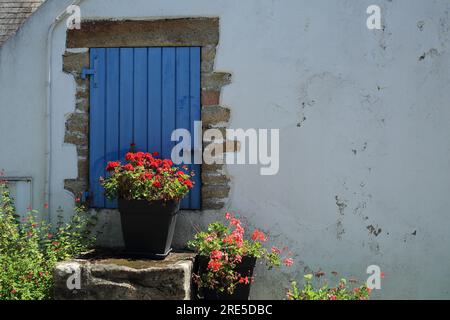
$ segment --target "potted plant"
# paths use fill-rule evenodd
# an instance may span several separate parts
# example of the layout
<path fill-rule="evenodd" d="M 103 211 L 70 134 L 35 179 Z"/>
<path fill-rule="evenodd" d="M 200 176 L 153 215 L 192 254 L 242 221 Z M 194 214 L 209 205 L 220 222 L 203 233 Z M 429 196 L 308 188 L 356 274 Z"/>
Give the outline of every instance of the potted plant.
<path fill-rule="evenodd" d="M 107 164 L 108 177 L 101 180 L 107 197 L 111 199 L 117 198 L 121 218 L 122 230 L 126 252 L 132 254 L 146 255 L 155 258 L 165 258 L 171 250 L 171 245 L 177 217 L 180 201 L 189 191 L 193 187 L 193 183 L 190 179 L 193 174 L 186 172 L 187 167 L 179 168 L 175 167 L 170 159 L 158 159 L 158 153 L 130 152 L 125 155 L 125 164 L 118 161 L 112 161 Z"/>
<path fill-rule="evenodd" d="M 196 271 L 193 275 L 193 280 L 198 290 L 198 297 L 210 300 L 248 300 L 250 289 L 250 285 L 254 278 L 253 272 L 257 259 L 264 260 L 269 268 L 279 266 L 283 263 L 287 266 L 291 266 L 293 262 L 289 252 L 283 260 L 280 255 L 288 249 L 281 250 L 273 246 L 269 252 L 262 244 L 267 241 L 267 236 L 259 230 L 255 230 L 250 239 L 244 239 L 245 231 L 239 219 L 233 217 L 230 213 L 226 213 L 225 217 L 228 222 L 228 226 L 221 222 L 214 222 L 209 225 L 207 231 L 197 233 L 192 241 L 188 241 L 188 246 L 198 251 Z"/>

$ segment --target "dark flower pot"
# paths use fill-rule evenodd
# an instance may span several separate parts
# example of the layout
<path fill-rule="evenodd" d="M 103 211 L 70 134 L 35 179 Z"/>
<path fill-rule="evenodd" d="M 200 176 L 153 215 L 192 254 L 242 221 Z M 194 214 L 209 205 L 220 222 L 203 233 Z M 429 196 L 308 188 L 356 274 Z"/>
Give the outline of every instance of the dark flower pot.
<path fill-rule="evenodd" d="M 170 252 L 178 212 L 180 205 L 180 201 L 161 201 L 127 200 L 119 199 L 118 203 L 121 218 L 122 230 L 125 246 L 126 254 L 144 256 L 157 259 L 164 259 Z"/>
<path fill-rule="evenodd" d="M 250 283 L 248 284 L 238 284 L 232 294 L 225 292 L 220 292 L 212 289 L 206 288 L 197 288 L 197 296 L 206 300 L 248 300 L 250 292 Z M 241 263 L 236 266 L 235 271 L 241 274 L 243 277 L 248 276 L 249 278 L 253 276 L 253 272 L 255 267 L 257 258 L 253 257 L 244 256 Z M 203 256 L 197 256 L 197 274 L 200 275 L 203 273 L 207 272 L 207 266 L 209 261 L 209 257 Z"/>

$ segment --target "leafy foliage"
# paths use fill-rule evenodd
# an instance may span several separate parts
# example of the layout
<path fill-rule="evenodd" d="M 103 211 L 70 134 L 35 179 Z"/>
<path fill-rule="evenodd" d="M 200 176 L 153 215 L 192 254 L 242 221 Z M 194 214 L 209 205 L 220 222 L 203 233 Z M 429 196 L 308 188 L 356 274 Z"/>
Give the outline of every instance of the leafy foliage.
<path fill-rule="evenodd" d="M 53 279 L 52 271 L 57 262 L 73 257 L 89 249 L 93 244 L 95 240 L 90 231 L 94 220 L 79 212 L 74 215 L 69 223 L 63 223 L 61 217 L 59 222 L 54 228 L 49 224 L 43 221 L 38 221 L 36 217 L 37 211 L 30 209 L 26 218 L 20 221 L 15 211 L 13 200 L 5 183 L 0 183 L 0 300 L 23 300 L 50 299 L 52 295 Z"/>
<path fill-rule="evenodd" d="M 305 283 L 301 289 L 298 288 L 296 282 L 291 282 L 291 288 L 286 295 L 289 300 L 368 300 L 370 296 L 371 290 L 365 284 L 360 286 L 353 287 L 349 287 L 346 279 L 341 279 L 336 287 L 331 287 L 326 283 L 318 283 L 318 287 L 315 287 L 312 282 L 313 274 L 304 275 Z M 357 280 L 352 280 L 354 284 Z"/>

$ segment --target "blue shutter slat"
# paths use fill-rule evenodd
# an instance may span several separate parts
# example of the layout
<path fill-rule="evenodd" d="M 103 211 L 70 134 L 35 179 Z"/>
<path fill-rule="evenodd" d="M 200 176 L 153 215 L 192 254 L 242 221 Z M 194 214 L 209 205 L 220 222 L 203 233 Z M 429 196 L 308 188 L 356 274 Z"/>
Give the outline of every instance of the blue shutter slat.
<path fill-rule="evenodd" d="M 104 176 L 105 152 L 105 49 L 91 49 L 90 60 L 91 67 L 95 66 L 96 70 L 95 79 L 90 80 L 91 104 L 96 107 L 90 109 L 90 119 L 91 123 L 90 132 L 90 182 L 93 201 L 93 205 L 96 207 L 104 207 L 105 201 L 103 189 L 99 182 L 99 177 Z"/>
<path fill-rule="evenodd" d="M 115 48 L 106 49 L 106 103 L 105 118 L 106 130 L 105 134 L 106 152 L 105 157 L 106 163 L 109 161 L 116 161 L 119 157 L 119 151 L 118 147 L 119 139 L 119 49 Z M 117 201 L 112 201 L 105 198 L 105 208 L 117 208 Z"/>
<path fill-rule="evenodd" d="M 190 129 L 190 101 L 189 97 L 190 93 L 190 87 L 189 83 L 190 79 L 189 74 L 190 65 L 189 48 L 185 47 L 181 48 L 176 48 L 176 112 L 176 128 Z M 189 194 L 181 200 L 181 208 L 190 208 L 190 194 Z"/>
<path fill-rule="evenodd" d="M 201 68 L 201 51 L 200 47 L 192 47 L 190 50 L 190 129 L 192 137 L 192 145 L 194 148 L 194 121 L 199 121 L 201 118 L 200 110 L 201 80 L 200 72 Z M 190 209 L 194 209 L 199 210 L 201 207 L 201 164 L 193 164 L 192 167 L 196 175 L 191 179 L 195 182 L 195 187 L 191 191 L 189 195 L 190 197 Z M 199 148 L 203 148 L 200 144 Z"/>
<path fill-rule="evenodd" d="M 120 158 L 123 162 L 125 154 L 130 150 L 130 145 L 133 141 L 133 48 L 121 48 L 120 52 L 120 121 L 119 131 L 120 133 Z"/>
<path fill-rule="evenodd" d="M 172 132 L 175 128 L 185 128 L 193 133 L 194 121 L 200 120 L 200 48 L 195 47 L 161 48 L 94 48 L 90 50 L 90 64 L 96 73 L 90 82 L 91 101 L 90 118 L 90 187 L 93 197 L 92 207 L 103 208 L 117 208 L 117 201 L 105 200 L 104 191 L 99 182 L 99 178 L 106 175 L 105 168 L 107 162 L 118 158 L 123 161 L 125 153 L 129 151 L 130 144 L 134 142 L 138 151 L 157 151 L 165 158 L 169 158 L 175 142 L 170 141 Z M 190 169 L 195 171 L 197 175 L 193 179 L 196 185 L 182 202 L 181 207 L 185 209 L 200 209 L 200 165 L 190 165 Z"/>
<path fill-rule="evenodd" d="M 147 131 L 148 127 L 147 118 L 147 76 L 148 72 L 147 67 L 147 48 L 136 48 L 134 51 L 134 129 L 134 142 L 138 151 L 146 151 L 147 147 Z"/>
<path fill-rule="evenodd" d="M 148 150 L 150 152 L 157 152 L 162 153 L 162 140 L 161 136 L 162 132 L 162 116 L 161 112 L 162 104 L 162 48 L 149 48 L 148 51 Z"/>
<path fill-rule="evenodd" d="M 162 81 L 162 157 L 166 158 L 170 158 L 172 148 L 174 144 L 171 140 L 171 134 L 175 127 L 175 94 L 176 90 L 175 81 L 175 48 L 163 48 Z"/>

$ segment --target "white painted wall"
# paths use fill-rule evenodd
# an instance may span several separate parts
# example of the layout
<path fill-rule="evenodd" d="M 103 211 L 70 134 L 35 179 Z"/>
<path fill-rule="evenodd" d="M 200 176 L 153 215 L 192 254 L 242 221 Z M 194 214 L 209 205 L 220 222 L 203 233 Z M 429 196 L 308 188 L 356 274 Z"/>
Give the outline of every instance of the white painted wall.
<path fill-rule="evenodd" d="M 273 177 L 260 176 L 258 167 L 232 166 L 228 169 L 233 177 L 229 208 L 239 214 L 252 226 L 268 231 L 275 245 L 287 244 L 294 251 L 297 265 L 289 271 L 268 273 L 258 267 L 259 276 L 252 289 L 253 298 L 281 298 L 290 278 L 301 277 L 304 267 L 364 278 L 366 266 L 377 263 L 387 275 L 377 296 L 387 298 L 449 298 L 450 255 L 449 242 L 450 141 L 448 137 L 450 116 L 450 58 L 450 2 L 414 0 L 376 1 L 382 6 L 385 31 L 370 31 L 365 27 L 366 9 L 374 1 L 332 0 L 301 1 L 295 0 L 222 0 L 218 1 L 196 0 L 136 0 L 132 2 L 113 0 L 85 0 L 82 9 L 83 18 L 140 18 L 195 16 L 220 16 L 221 30 L 216 69 L 233 72 L 233 83 L 224 89 L 222 103 L 232 108 L 231 128 L 280 128 L 281 144 L 280 173 Z M 28 175 L 34 178 L 34 208 L 43 207 L 45 159 L 45 82 L 45 36 L 51 21 L 70 1 L 49 0 L 23 27 L 19 33 L 0 48 L 0 166 L 11 175 Z M 55 31 L 53 55 L 54 88 L 52 194 L 53 218 L 59 206 L 67 215 L 72 211 L 73 197 L 63 189 L 63 179 L 76 177 L 75 147 L 63 144 L 65 116 L 74 110 L 74 80 L 61 71 L 66 26 L 59 24 Z M 179 221 L 176 243 L 182 245 L 194 225 L 205 224 L 221 213 L 185 213 Z M 117 243 L 118 224 L 117 215 L 111 213 L 113 223 L 106 226 L 106 239 L 110 244 Z M 378 237 L 368 232 L 368 225 L 382 230 Z M 423 21 L 422 31 L 418 27 L 418 21 Z"/>

